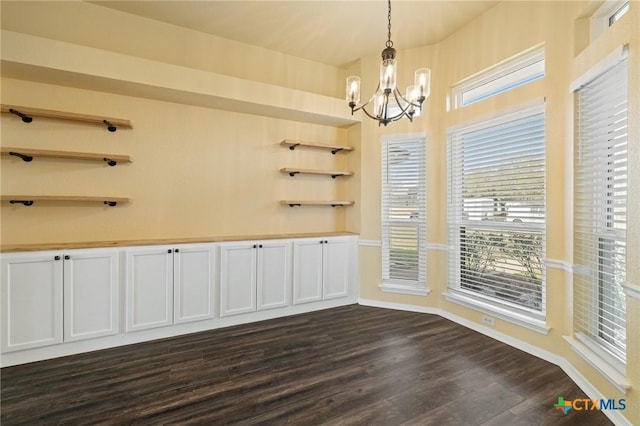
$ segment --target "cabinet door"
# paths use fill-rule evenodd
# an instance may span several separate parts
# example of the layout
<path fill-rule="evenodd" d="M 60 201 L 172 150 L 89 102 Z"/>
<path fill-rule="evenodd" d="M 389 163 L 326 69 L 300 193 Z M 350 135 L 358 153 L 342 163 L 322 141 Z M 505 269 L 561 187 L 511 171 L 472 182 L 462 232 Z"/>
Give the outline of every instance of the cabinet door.
<path fill-rule="evenodd" d="M 257 253 L 257 309 L 260 310 L 286 306 L 289 304 L 290 280 L 290 243 L 287 241 L 271 241 L 273 242 L 260 243 Z"/>
<path fill-rule="evenodd" d="M 114 250 L 84 250 L 65 253 L 64 260 L 64 341 L 73 341 L 102 336 L 117 334 L 119 330 L 119 307 L 118 252 Z"/>
<path fill-rule="evenodd" d="M 214 246 L 208 245 L 200 246 L 186 246 L 176 247 L 174 251 L 174 323 L 181 323 L 214 318 L 214 303 L 213 290 L 215 273 L 214 258 Z"/>
<path fill-rule="evenodd" d="M 220 245 L 220 316 L 226 316 L 256 311 L 256 254 L 257 250 L 252 243 L 243 243 L 241 244 L 224 244 Z"/>
<path fill-rule="evenodd" d="M 168 247 L 162 248 L 155 247 L 153 248 L 139 248 L 127 250 L 126 298 L 126 331 L 128 332 L 170 325 L 172 324 L 173 290 L 173 258 L 172 249 Z"/>
<path fill-rule="evenodd" d="M 322 252 L 323 244 L 318 240 L 294 241 L 293 248 L 293 303 L 298 304 L 322 300 L 322 275 L 323 271 L 322 264 Z"/>
<path fill-rule="evenodd" d="M 327 243 L 323 244 L 323 299 L 330 299 L 348 296 L 349 276 L 349 241 L 338 239 L 327 239 Z"/>
<path fill-rule="evenodd" d="M 62 253 L 43 252 L 39 253 L 3 256 L 1 263 L 2 276 L 1 281 L 1 297 L 0 306 L 2 310 L 1 343 L 2 352 L 7 352 L 61 343 L 63 335 L 62 321 L 63 285 L 63 264 L 61 260 Z"/>

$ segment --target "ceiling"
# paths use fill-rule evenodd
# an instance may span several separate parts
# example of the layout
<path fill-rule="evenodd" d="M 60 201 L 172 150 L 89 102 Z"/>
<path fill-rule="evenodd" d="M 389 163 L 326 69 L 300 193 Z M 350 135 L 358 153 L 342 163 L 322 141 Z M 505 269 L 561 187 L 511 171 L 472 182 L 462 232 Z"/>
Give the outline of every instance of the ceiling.
<path fill-rule="evenodd" d="M 91 3 L 233 40 L 303 58 L 339 67 L 345 66 L 361 57 L 377 54 L 383 49 L 387 34 L 387 2 L 382 0 L 372 1 L 353 0 L 333 1 L 324 0 L 316 1 L 299 0 L 279 1 L 270 0 L 248 1 L 243 0 L 229 1 L 193 1 L 189 0 L 173 1 L 92 1 Z M 497 3 L 497 1 L 474 0 L 470 1 L 397 0 L 392 2 L 392 40 L 396 48 L 403 49 L 433 44 L 443 39 Z"/>

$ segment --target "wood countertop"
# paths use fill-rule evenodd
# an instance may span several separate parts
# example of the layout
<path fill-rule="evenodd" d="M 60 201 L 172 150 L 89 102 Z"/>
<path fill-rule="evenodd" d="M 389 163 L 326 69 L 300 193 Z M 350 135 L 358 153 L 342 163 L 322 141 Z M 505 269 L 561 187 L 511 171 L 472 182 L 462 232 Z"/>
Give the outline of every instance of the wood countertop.
<path fill-rule="evenodd" d="M 307 238 L 317 238 L 339 236 L 356 236 L 359 234 L 348 232 L 328 232 L 326 233 L 308 233 L 286 234 L 250 235 L 217 236 L 178 238 L 154 239 L 124 240 L 73 242 L 46 243 L 14 244 L 0 245 L 0 253 L 7 253 L 36 251 L 55 250 L 64 250 L 94 248 L 112 248 L 136 246 L 182 244 L 207 243 L 282 239 Z"/>

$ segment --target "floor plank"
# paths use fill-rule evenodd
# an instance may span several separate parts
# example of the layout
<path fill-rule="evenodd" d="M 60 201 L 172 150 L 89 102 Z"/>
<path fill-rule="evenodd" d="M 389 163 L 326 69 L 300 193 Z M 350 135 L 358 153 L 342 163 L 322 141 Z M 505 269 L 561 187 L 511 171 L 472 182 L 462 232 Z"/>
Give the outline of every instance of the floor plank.
<path fill-rule="evenodd" d="M 565 416 L 552 407 L 559 395 L 569 399 L 586 397 L 578 387 L 556 366 L 437 316 L 353 305 L 306 314 L 188 335 L 1 369 L 1 421 L 3 425 L 44 424 L 84 425 L 109 424 L 171 424 L 412 425 L 439 425 L 489 426 L 512 425 L 611 425 L 602 412 L 571 412 Z"/>

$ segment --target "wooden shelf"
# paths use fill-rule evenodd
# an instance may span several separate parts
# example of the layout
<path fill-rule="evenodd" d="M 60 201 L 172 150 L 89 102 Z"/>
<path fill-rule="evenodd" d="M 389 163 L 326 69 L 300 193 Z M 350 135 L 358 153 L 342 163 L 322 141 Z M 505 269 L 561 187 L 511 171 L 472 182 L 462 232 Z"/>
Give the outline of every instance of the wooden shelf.
<path fill-rule="evenodd" d="M 349 146 L 333 145 L 326 145 L 313 142 L 309 142 L 294 140 L 285 139 L 279 144 L 286 147 L 287 147 L 291 150 L 294 150 L 298 147 L 302 147 L 318 149 L 327 150 L 334 154 L 338 152 L 349 152 L 354 150 L 354 147 Z"/>
<path fill-rule="evenodd" d="M 291 207 L 301 206 L 305 205 L 314 206 L 324 206 L 339 207 L 352 206 L 355 204 L 354 201 L 340 201 L 336 200 L 324 201 L 318 201 L 288 200 L 281 200 L 281 205 L 287 205 Z"/>
<path fill-rule="evenodd" d="M 35 195 L 0 195 L 0 201 L 7 201 L 11 204 L 22 204 L 26 206 L 32 206 L 36 201 L 49 202 L 69 202 L 73 203 L 77 202 L 90 203 L 101 203 L 110 206 L 115 206 L 119 203 L 127 203 L 131 200 L 128 198 L 122 197 L 102 196 L 104 197 L 90 196 L 67 196 Z"/>
<path fill-rule="evenodd" d="M 281 168 L 279 172 L 288 174 L 293 177 L 297 174 L 308 174 L 325 175 L 330 176 L 335 179 L 336 177 L 345 176 L 353 176 L 355 172 L 351 171 L 341 171 L 321 170 L 311 169 L 289 168 Z"/>
<path fill-rule="evenodd" d="M 129 120 L 125 119 L 68 112 L 35 108 L 20 106 L 2 104 L 0 106 L 1 112 L 14 114 L 16 117 L 20 117 L 24 123 L 30 123 L 34 117 L 41 117 L 74 121 L 83 122 L 105 126 L 111 132 L 115 132 L 118 127 L 132 128 L 132 124 Z"/>
<path fill-rule="evenodd" d="M 133 161 L 128 155 L 108 154 L 65 151 L 47 150 L 23 148 L 2 147 L 0 151 L 1 155 L 10 156 L 15 156 L 20 158 L 26 162 L 31 162 L 34 157 L 47 158 L 74 159 L 105 162 L 110 166 L 114 166 L 119 162 L 129 163 Z"/>

